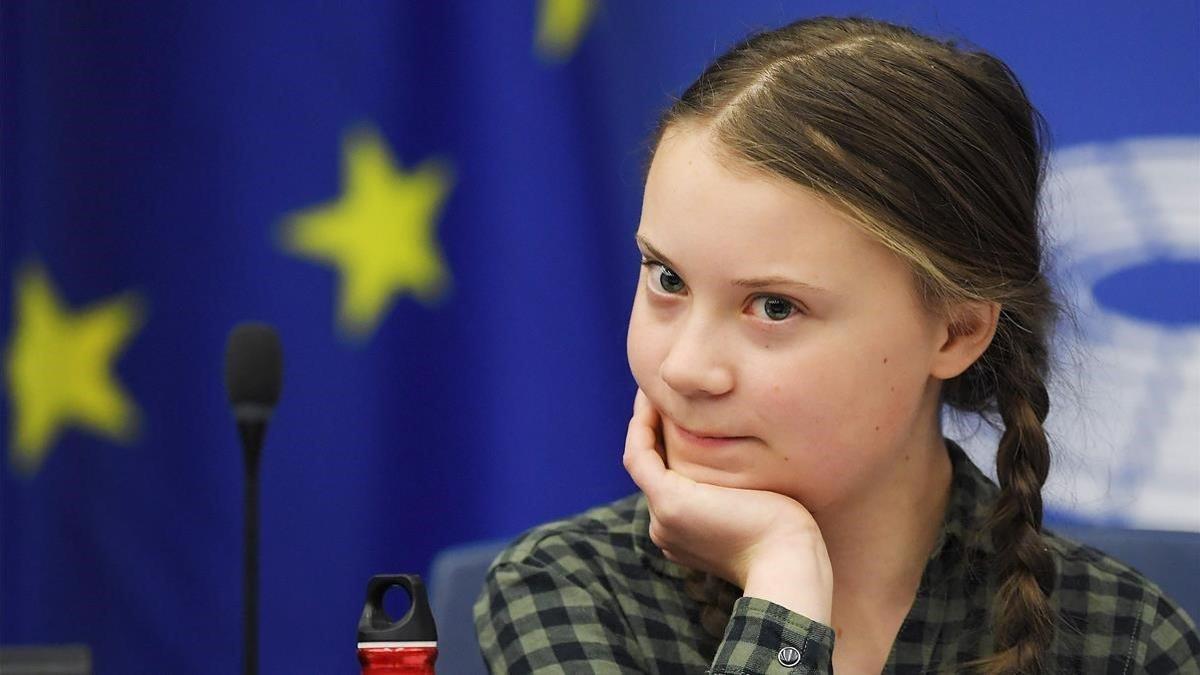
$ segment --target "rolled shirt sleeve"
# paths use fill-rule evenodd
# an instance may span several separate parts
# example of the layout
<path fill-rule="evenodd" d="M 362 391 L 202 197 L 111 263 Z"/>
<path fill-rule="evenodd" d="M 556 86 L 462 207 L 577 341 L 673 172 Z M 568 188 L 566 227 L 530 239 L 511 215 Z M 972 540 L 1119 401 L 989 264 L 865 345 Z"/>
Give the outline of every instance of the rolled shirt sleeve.
<path fill-rule="evenodd" d="M 716 675 L 727 675 L 753 673 L 767 675 L 781 674 L 796 675 L 827 675 L 832 673 L 832 656 L 834 645 L 834 634 L 831 628 L 781 606 L 760 598 L 742 597 L 735 602 L 723 639 L 717 651 L 710 672 Z"/>

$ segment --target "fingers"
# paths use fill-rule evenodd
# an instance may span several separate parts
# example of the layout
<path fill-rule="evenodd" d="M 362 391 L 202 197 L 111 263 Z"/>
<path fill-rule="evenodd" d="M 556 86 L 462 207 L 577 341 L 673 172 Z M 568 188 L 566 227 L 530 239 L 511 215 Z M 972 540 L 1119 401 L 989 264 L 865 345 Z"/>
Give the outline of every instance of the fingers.
<path fill-rule="evenodd" d="M 662 422 L 661 413 L 649 400 L 643 391 L 639 388 L 635 396 L 634 407 L 634 417 L 640 416 L 652 439 L 650 446 L 658 453 L 664 464 L 669 469 L 662 433 Z"/>
<path fill-rule="evenodd" d="M 640 388 L 635 396 L 633 415 L 629 423 L 623 460 L 626 469 L 634 481 L 648 496 L 657 491 L 656 487 L 667 470 L 663 455 L 659 451 L 656 427 L 658 420 L 657 412 Z"/>
<path fill-rule="evenodd" d="M 649 449 L 655 449 L 658 442 L 657 426 L 659 422 L 658 413 L 640 387 L 635 396 L 633 413 L 630 424 L 630 433 L 639 446 Z"/>
<path fill-rule="evenodd" d="M 667 454 L 665 444 L 662 440 L 662 415 L 642 390 L 638 389 L 634 399 L 634 417 L 641 419 L 648 432 L 647 440 L 649 448 L 653 448 L 662 460 L 662 464 L 668 468 L 672 467 L 667 461 Z"/>

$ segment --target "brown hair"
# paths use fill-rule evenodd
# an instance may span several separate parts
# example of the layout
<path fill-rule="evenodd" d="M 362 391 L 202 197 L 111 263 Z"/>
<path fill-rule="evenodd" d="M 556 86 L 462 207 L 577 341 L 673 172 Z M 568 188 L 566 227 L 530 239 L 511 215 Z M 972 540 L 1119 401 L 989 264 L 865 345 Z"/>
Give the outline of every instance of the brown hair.
<path fill-rule="evenodd" d="M 718 57 L 664 114 L 653 139 L 652 153 L 670 127 L 698 123 L 712 132 L 735 165 L 769 172 L 816 191 L 853 217 L 880 242 L 910 264 L 927 307 L 944 313 L 961 301 L 989 301 L 1001 304 L 997 332 L 984 354 L 961 375 L 944 383 L 941 401 L 956 410 L 979 413 L 1004 427 L 995 458 L 1000 493 L 986 529 L 995 546 L 994 654 L 968 665 L 990 674 L 1038 672 L 1054 634 L 1054 617 L 1049 601 L 1055 565 L 1041 540 L 1042 490 L 1051 459 L 1043 424 L 1048 412 L 1048 343 L 1060 310 L 1044 272 L 1038 205 L 1045 167 L 1046 127 L 1010 68 L 992 55 L 874 19 L 819 17 L 753 35 Z M 698 592 L 699 578 L 687 585 Z"/>

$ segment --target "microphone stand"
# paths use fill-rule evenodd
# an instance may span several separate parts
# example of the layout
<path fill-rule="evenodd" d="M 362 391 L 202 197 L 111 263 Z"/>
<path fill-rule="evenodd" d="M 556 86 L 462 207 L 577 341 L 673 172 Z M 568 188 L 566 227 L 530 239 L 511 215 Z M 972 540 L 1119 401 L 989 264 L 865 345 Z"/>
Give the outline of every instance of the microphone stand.
<path fill-rule="evenodd" d="M 245 475 L 244 489 L 243 596 L 243 675 L 256 675 L 258 671 L 258 633 L 257 629 L 258 611 L 259 493 L 259 466 L 266 425 L 264 420 L 238 420 L 238 428 L 243 448 Z"/>

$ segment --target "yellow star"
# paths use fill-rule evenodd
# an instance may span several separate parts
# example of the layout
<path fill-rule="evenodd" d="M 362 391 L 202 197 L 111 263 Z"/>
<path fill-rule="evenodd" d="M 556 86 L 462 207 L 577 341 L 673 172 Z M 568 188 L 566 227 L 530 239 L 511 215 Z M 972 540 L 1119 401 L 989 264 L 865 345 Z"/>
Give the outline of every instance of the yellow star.
<path fill-rule="evenodd" d="M 363 129 L 348 135 L 343 147 L 343 195 L 336 201 L 300 211 L 287 218 L 282 239 L 284 248 L 295 255 L 336 266 L 340 273 L 338 324 L 347 335 L 361 339 L 370 336 L 399 293 L 408 291 L 427 304 L 438 298 L 448 284 L 448 275 L 434 235 L 435 222 L 451 186 L 450 170 L 441 161 L 428 160 L 409 173 L 396 166 L 384 141 L 373 130 Z"/>
<path fill-rule="evenodd" d="M 593 16 L 596 4 L 595 0 L 540 0 L 538 12 L 535 46 L 544 59 L 551 61 L 565 61 L 574 53 Z"/>
<path fill-rule="evenodd" d="M 142 324 L 142 303 L 131 293 L 107 299 L 73 314 L 57 297 L 49 279 L 39 267 L 27 264 L 16 276 L 14 327 L 5 358 L 7 384 L 15 418 L 11 434 L 10 459 L 18 469 L 28 472 L 36 471 L 65 425 L 73 424 L 118 441 L 127 442 L 135 436 L 139 412 L 111 372 L 116 359 Z"/>

